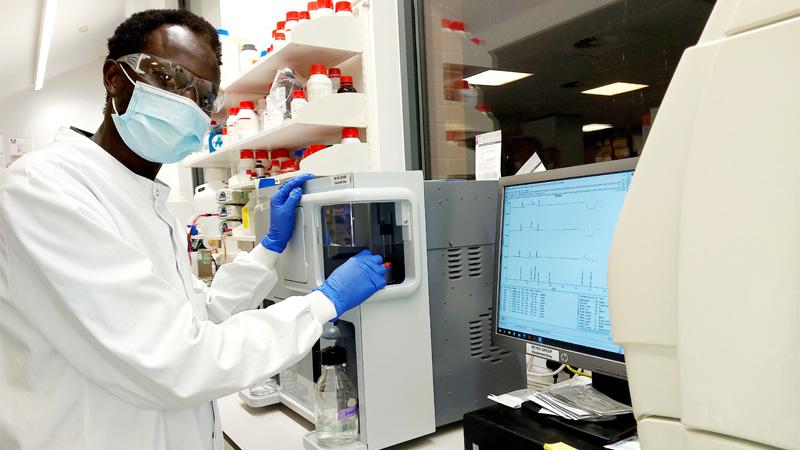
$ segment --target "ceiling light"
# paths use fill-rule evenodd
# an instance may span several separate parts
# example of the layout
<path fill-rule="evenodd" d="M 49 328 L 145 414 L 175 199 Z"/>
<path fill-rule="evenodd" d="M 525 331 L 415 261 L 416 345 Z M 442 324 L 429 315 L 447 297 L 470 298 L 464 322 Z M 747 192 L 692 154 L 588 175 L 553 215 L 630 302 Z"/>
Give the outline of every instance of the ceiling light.
<path fill-rule="evenodd" d="M 610 124 L 606 124 L 594 123 L 593 124 L 589 124 L 583 125 L 582 130 L 584 132 L 591 132 L 606 129 L 608 129 L 614 127 Z"/>
<path fill-rule="evenodd" d="M 53 35 L 54 24 L 56 16 L 57 0 L 44 0 L 44 3 L 40 27 L 38 52 L 34 90 L 40 90 L 43 86 L 47 62 L 51 43 Z"/>
<path fill-rule="evenodd" d="M 533 74 L 526 73 L 492 70 L 488 70 L 466 78 L 464 79 L 470 83 L 470 84 L 477 85 L 498 86 L 506 84 L 531 76 Z"/>
<path fill-rule="evenodd" d="M 650 85 L 621 82 L 615 82 L 610 84 L 587 90 L 581 93 L 586 94 L 608 96 L 616 95 L 649 87 Z"/>

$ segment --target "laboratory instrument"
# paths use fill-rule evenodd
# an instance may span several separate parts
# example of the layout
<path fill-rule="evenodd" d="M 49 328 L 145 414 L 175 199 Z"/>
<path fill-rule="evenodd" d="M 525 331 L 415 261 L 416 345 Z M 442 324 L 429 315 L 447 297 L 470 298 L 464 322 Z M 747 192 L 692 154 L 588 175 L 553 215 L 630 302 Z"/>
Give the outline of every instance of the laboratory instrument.
<path fill-rule="evenodd" d="M 685 50 L 654 121 L 616 231 L 609 263 L 609 301 L 614 341 L 622 345 L 642 448 L 650 450 L 800 448 L 797 419 L 800 415 L 800 343 L 798 339 L 800 251 L 798 239 L 800 182 L 798 177 L 800 129 L 784 120 L 800 112 L 800 96 L 796 95 L 800 62 L 797 55 L 797 38 L 800 34 L 800 1 L 773 2 L 728 1 L 717 2 L 697 45 Z M 768 164 L 753 164 L 754 149 L 768 152 Z"/>
<path fill-rule="evenodd" d="M 426 262 L 424 189 L 421 172 L 354 173 L 314 179 L 306 182 L 297 212 L 293 236 L 277 264 L 279 281 L 267 300 L 277 302 L 290 296 L 313 291 L 337 268 L 366 248 L 392 264 L 393 281 L 361 306 L 343 314 L 337 322 L 335 330 L 324 331 L 318 346 L 305 358 L 280 377 L 281 388 L 275 398 L 308 420 L 314 421 L 314 385 L 321 375 L 320 350 L 333 344 L 346 348 L 347 374 L 357 390 L 359 439 L 348 448 L 381 449 L 434 432 L 435 424 L 428 285 Z M 270 200 L 277 187 L 266 187 L 256 191 L 257 200 L 251 218 L 255 235 L 265 234 L 269 226 Z M 303 442 L 307 449 L 320 448 L 315 433 L 310 433 Z M 247 399 L 247 391 L 239 394 Z"/>

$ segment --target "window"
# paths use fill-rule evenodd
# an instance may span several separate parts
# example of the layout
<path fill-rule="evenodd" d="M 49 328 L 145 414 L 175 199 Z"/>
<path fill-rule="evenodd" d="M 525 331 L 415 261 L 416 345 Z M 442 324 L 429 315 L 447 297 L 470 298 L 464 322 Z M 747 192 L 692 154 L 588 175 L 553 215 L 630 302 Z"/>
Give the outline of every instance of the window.
<path fill-rule="evenodd" d="M 427 112 L 426 174 L 428 178 L 474 178 L 475 134 L 502 129 L 502 175 L 514 174 L 536 152 L 548 169 L 639 156 L 673 74 L 684 50 L 697 42 L 715 2 L 703 0 L 421 0 L 424 29 L 424 84 Z"/>

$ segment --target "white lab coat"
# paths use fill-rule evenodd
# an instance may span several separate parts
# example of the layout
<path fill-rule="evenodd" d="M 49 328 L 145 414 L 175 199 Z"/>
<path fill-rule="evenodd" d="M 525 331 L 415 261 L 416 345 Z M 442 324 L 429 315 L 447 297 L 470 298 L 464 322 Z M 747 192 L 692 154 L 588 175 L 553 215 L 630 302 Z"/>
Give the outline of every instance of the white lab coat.
<path fill-rule="evenodd" d="M 221 268 L 209 289 L 190 273 L 185 228 L 166 209 L 168 186 L 137 176 L 86 137 L 63 128 L 52 146 L 24 157 L 8 170 L 0 199 L 0 323 L 0 449 L 175 450 L 223 449 L 223 441 L 215 399 L 237 392 L 299 361 L 320 337 L 322 324 L 335 316 L 333 304 L 320 292 L 288 299 L 266 309 L 253 310 L 274 286 L 277 277 L 273 267 L 277 255 L 260 246 Z"/>

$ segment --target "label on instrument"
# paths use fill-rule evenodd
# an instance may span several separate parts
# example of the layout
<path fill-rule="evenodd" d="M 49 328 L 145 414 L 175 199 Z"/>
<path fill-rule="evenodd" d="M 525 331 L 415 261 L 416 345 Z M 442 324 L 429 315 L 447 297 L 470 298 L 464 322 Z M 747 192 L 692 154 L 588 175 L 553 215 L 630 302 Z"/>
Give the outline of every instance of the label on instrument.
<path fill-rule="evenodd" d="M 554 361 L 560 361 L 559 356 L 559 351 L 557 350 L 548 348 L 533 344 L 527 343 L 526 345 L 527 347 L 526 352 L 531 355 L 543 358 Z"/>
<path fill-rule="evenodd" d="M 331 177 L 332 182 L 332 186 L 337 186 L 342 185 L 351 184 L 352 181 L 351 176 L 353 174 L 347 173 L 349 174 L 345 174 L 335 175 Z"/>

